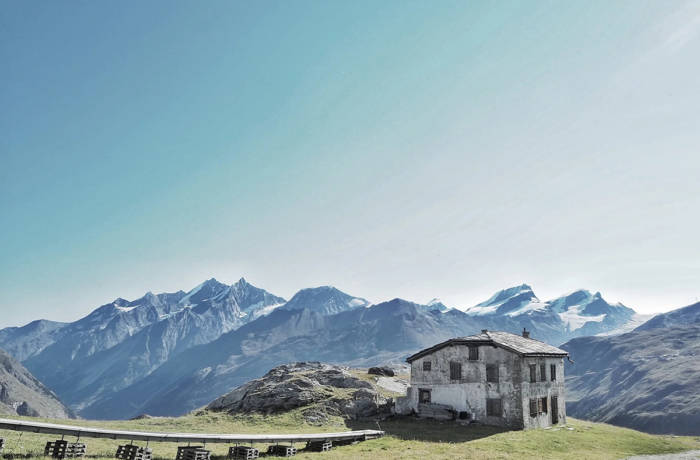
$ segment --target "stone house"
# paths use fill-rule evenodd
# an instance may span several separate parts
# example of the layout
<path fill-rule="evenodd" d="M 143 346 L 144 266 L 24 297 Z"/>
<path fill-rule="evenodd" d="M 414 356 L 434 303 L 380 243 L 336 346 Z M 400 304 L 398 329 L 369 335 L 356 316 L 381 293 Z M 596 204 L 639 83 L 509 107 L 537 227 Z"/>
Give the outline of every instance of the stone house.
<path fill-rule="evenodd" d="M 549 426 L 566 422 L 564 368 L 563 359 L 568 356 L 568 352 L 529 337 L 529 333 L 524 330 L 522 336 L 506 332 L 482 330 L 480 334 L 466 337 L 454 338 L 425 349 L 406 359 L 411 366 L 410 384 L 406 396 L 397 400 L 395 410 L 400 414 L 412 413 L 425 417 L 470 421 L 474 420 L 485 424 L 524 429 Z"/>

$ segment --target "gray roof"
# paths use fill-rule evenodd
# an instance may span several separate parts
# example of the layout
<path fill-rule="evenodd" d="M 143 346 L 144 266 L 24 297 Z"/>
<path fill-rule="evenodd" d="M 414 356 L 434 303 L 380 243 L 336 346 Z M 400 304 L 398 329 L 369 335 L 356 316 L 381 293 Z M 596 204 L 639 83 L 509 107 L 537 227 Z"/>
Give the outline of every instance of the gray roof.
<path fill-rule="evenodd" d="M 442 348 L 453 345 L 491 345 L 500 347 L 509 350 L 522 356 L 567 356 L 568 352 L 535 339 L 523 337 L 519 335 L 501 331 L 484 331 L 482 333 L 470 336 L 453 338 L 425 349 L 407 358 L 407 362 L 410 362 L 421 357 L 432 353 Z"/>

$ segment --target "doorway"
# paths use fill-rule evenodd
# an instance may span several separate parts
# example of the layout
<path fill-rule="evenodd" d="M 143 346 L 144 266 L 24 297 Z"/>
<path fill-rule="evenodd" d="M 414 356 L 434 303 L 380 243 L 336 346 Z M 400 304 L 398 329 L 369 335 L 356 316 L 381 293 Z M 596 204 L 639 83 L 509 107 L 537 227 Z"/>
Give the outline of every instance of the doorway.
<path fill-rule="evenodd" d="M 551 423 L 553 424 L 557 424 L 558 422 L 558 397 L 556 396 L 551 396 Z"/>
<path fill-rule="evenodd" d="M 418 402 L 422 404 L 430 404 L 431 402 L 431 390 L 423 389 L 419 389 L 419 400 Z"/>

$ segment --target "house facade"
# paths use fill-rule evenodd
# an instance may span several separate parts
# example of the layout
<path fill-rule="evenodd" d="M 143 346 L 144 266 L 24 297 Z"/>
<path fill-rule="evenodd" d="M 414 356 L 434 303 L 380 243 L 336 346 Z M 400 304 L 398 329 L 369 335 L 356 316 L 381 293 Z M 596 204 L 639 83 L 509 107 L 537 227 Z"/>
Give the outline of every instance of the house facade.
<path fill-rule="evenodd" d="M 522 336 L 505 332 L 483 330 L 481 334 L 448 340 L 410 356 L 407 361 L 411 366 L 410 384 L 406 397 L 399 399 L 396 404 L 397 413 L 414 413 L 420 416 L 440 418 L 453 418 L 469 421 L 474 420 L 485 424 L 524 429 L 549 426 L 566 421 L 564 371 L 563 359 L 569 354 L 565 351 L 533 339 L 524 330 Z"/>

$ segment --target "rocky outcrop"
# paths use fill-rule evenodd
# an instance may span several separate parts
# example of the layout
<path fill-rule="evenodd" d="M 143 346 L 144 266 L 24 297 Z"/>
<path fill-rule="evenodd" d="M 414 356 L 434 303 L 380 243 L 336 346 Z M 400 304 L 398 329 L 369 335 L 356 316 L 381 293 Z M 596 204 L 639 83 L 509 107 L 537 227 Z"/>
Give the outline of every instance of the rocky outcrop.
<path fill-rule="evenodd" d="M 330 416 L 338 416 L 348 419 L 361 419 L 382 418 L 390 414 L 391 401 L 380 394 L 373 384 L 353 375 L 345 368 L 318 362 L 299 362 L 275 367 L 261 378 L 253 380 L 237 388 L 209 404 L 206 409 L 213 411 L 223 411 L 231 414 L 248 413 L 275 414 L 304 407 L 302 414 L 308 423 L 321 424 L 326 422 Z"/>
<path fill-rule="evenodd" d="M 393 369 L 387 366 L 380 366 L 376 367 L 370 367 L 368 370 L 368 374 L 375 375 L 390 377 L 394 377 L 395 373 Z"/>

